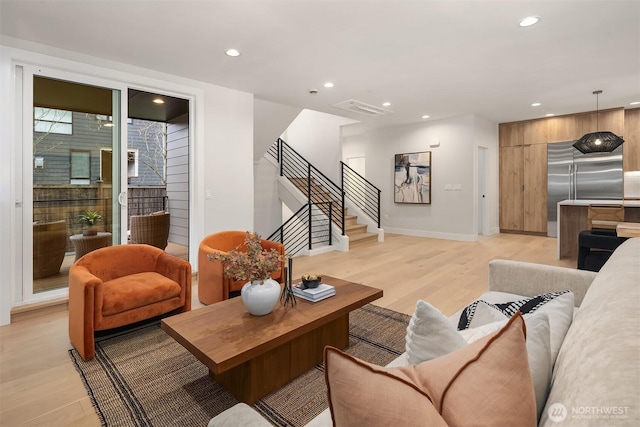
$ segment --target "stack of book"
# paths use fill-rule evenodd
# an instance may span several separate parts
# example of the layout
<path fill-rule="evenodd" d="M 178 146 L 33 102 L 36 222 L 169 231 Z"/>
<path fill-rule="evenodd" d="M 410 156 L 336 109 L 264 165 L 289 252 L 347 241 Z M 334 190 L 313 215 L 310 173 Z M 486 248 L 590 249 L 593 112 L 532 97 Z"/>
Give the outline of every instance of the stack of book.
<path fill-rule="evenodd" d="M 312 288 L 302 289 L 302 283 L 297 283 L 292 286 L 293 292 L 296 296 L 304 299 L 309 301 L 316 302 L 328 298 L 336 294 L 335 287 L 327 284 L 322 283 L 316 288 Z"/>

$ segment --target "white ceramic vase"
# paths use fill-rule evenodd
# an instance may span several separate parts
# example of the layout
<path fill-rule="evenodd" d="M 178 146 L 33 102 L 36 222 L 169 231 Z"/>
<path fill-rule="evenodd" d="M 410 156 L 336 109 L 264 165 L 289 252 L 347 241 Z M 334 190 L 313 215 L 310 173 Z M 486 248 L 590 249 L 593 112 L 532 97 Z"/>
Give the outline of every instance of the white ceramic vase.
<path fill-rule="evenodd" d="M 266 315 L 272 312 L 279 298 L 281 289 L 280 284 L 276 281 L 270 278 L 263 281 L 257 280 L 246 283 L 241 290 L 241 295 L 244 305 L 251 314 L 257 316 L 261 316 Z"/>

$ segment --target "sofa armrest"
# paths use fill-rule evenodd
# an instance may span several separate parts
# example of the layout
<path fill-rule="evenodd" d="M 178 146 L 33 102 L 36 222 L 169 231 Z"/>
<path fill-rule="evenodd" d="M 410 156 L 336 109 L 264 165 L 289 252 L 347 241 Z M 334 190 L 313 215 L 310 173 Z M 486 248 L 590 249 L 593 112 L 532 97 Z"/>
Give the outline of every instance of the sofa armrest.
<path fill-rule="evenodd" d="M 506 292 L 526 296 L 533 296 L 544 293 L 565 290 L 573 291 L 575 298 L 575 306 L 579 306 L 597 273 L 593 272 L 561 267 L 507 260 L 496 259 L 489 262 L 489 291 Z"/>
<path fill-rule="evenodd" d="M 94 275 L 84 266 L 75 264 L 71 266 L 69 273 L 69 285 L 68 289 L 69 295 L 68 317 L 69 321 L 69 337 L 79 353 L 84 360 L 91 360 L 94 356 L 94 340 L 93 336 L 95 317 L 94 319 L 95 305 L 100 305 L 99 309 L 102 309 L 102 300 L 96 301 L 96 288 L 101 287 L 103 281 Z"/>
<path fill-rule="evenodd" d="M 183 311 L 191 311 L 191 301 L 192 281 L 191 266 L 189 262 L 185 260 L 168 254 L 164 252 L 158 256 L 156 263 L 156 272 L 171 279 L 180 285 L 181 289 L 181 298 L 184 302 Z"/>
<path fill-rule="evenodd" d="M 221 250 L 215 249 L 211 247 L 203 241 L 199 246 L 198 257 L 198 297 L 201 302 L 208 305 L 228 299 L 230 279 L 225 277 L 222 263 L 218 260 L 214 261 L 210 261 L 208 257 L 217 253 L 226 254 L 227 252 Z"/>

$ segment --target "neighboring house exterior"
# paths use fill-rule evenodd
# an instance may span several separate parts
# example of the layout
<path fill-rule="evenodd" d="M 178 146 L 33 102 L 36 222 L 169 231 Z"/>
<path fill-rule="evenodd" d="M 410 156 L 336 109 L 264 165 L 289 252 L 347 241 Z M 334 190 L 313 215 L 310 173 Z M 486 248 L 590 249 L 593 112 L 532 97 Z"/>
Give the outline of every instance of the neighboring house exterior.
<path fill-rule="evenodd" d="M 103 218 L 99 225 L 100 229 L 110 232 L 113 223 L 112 154 L 112 129 L 108 116 L 35 107 L 34 112 L 33 190 L 33 222 L 47 222 L 65 219 L 70 235 L 82 232 L 82 225 L 77 222 L 78 215 L 85 210 L 96 210 Z M 128 139 L 127 143 L 128 161 L 128 182 L 126 189 L 128 196 L 128 215 L 146 214 L 166 209 L 166 124 L 128 118 Z M 68 243 L 68 251 L 73 247 Z"/>
<path fill-rule="evenodd" d="M 112 128 L 108 117 L 99 115 L 41 108 L 35 107 L 34 112 L 35 123 L 34 134 L 34 165 L 33 186 L 84 185 L 91 185 L 99 183 L 111 183 Z M 133 186 L 165 186 L 166 132 L 166 124 L 135 119 L 128 119 L 128 185 Z"/>

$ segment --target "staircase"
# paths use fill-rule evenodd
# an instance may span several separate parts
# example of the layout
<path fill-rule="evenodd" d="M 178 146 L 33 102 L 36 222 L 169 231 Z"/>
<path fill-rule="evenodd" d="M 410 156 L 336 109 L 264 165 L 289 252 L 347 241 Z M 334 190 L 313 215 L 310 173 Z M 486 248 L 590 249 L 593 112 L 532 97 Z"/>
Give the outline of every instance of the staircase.
<path fill-rule="evenodd" d="M 378 241 L 382 231 L 380 227 L 380 190 L 341 161 L 341 184 L 337 185 L 281 139 L 278 139 L 265 154 L 274 159 L 280 170 L 279 176 L 287 179 L 292 186 L 303 195 L 307 202 L 288 220 L 270 235 L 269 240 L 279 241 L 296 253 L 306 241 L 307 250 L 313 250 L 319 245 L 332 245 L 332 238 L 331 222 L 338 229 L 343 237 L 348 235 L 348 239 L 341 239 L 336 236 L 344 250 L 357 245 L 363 245 Z M 364 215 L 363 221 L 356 215 L 350 214 L 346 205 L 347 199 L 358 214 Z M 368 233 L 369 227 L 376 229 L 377 233 Z"/>
<path fill-rule="evenodd" d="M 345 210 L 345 232 L 349 238 L 349 242 L 350 248 L 357 246 L 359 246 L 373 242 L 377 242 L 379 236 L 375 233 L 371 233 L 367 232 L 367 224 L 358 224 L 358 216 L 348 214 L 348 207 Z"/>
<path fill-rule="evenodd" d="M 326 215 L 331 217 L 333 222 L 340 228 L 342 216 L 331 208 L 331 213 L 328 202 L 335 206 L 339 206 L 340 202 L 320 184 L 313 178 L 309 184 L 307 177 L 299 178 L 291 177 L 289 179 L 299 191 L 306 195 L 310 192 L 309 200 L 313 203 Z M 349 238 L 349 246 L 362 245 L 372 242 L 377 242 L 378 236 L 376 233 L 371 233 L 367 232 L 367 225 L 358 223 L 358 215 L 350 215 L 347 208 L 343 208 L 345 227 L 345 233 Z"/>

